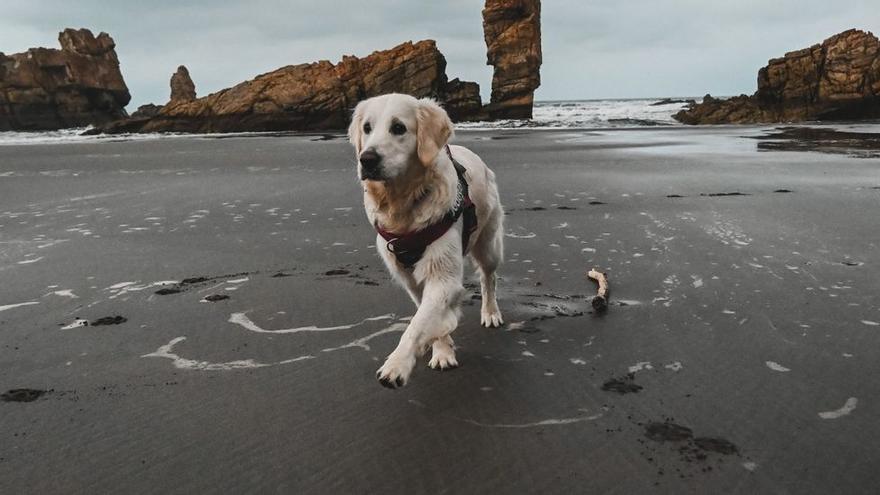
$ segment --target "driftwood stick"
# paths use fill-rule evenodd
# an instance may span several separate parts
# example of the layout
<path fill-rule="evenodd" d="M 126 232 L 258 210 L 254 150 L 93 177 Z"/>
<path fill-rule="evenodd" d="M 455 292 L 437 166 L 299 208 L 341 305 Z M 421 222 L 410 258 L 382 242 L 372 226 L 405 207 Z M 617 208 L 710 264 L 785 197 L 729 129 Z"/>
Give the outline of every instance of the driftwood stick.
<path fill-rule="evenodd" d="M 598 288 L 597 295 L 592 300 L 592 307 L 598 312 L 607 310 L 609 294 L 609 288 L 607 278 L 605 274 L 593 268 L 587 272 L 587 276 L 598 283 Z"/>

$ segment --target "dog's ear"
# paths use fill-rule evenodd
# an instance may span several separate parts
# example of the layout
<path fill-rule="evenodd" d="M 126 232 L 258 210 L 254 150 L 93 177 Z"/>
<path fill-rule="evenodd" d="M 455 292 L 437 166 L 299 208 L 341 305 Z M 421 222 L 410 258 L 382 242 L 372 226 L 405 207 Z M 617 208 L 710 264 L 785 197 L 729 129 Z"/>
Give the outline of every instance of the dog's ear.
<path fill-rule="evenodd" d="M 359 157 L 363 147 L 363 115 L 365 108 L 365 101 L 361 101 L 355 108 L 348 130 L 348 137 L 351 144 L 355 147 L 356 153 Z"/>
<path fill-rule="evenodd" d="M 440 151 L 453 135 L 453 125 L 446 111 L 433 100 L 428 98 L 419 99 L 417 113 L 417 152 L 420 162 L 426 167 L 431 165 Z"/>

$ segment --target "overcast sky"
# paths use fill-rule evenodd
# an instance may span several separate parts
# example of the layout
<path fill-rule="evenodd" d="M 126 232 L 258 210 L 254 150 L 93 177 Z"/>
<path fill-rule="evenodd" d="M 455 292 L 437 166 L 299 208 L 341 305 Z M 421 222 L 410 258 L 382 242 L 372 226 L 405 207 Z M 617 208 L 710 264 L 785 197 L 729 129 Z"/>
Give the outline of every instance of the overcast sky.
<path fill-rule="evenodd" d="M 168 100 L 170 74 L 182 63 L 188 67 L 201 96 L 286 65 L 328 59 L 335 63 L 344 54 L 365 55 L 407 40 L 436 39 L 448 62 L 447 75 L 479 82 L 485 99 L 490 91 L 491 67 L 486 66 L 480 0 L 373 0 L 369 1 L 311 0 L 190 1 L 182 0 L 9 0 L 4 2 L 0 24 L 0 52 L 13 53 L 35 46 L 57 47 L 57 32 L 66 27 L 89 27 L 93 32 L 106 31 L 116 40 L 122 71 L 133 97 L 129 110 L 147 102 L 164 103 Z M 880 9 L 876 0 L 544 0 L 542 21 L 544 62 L 538 100 L 634 97 L 725 95 L 754 92 L 757 71 L 768 59 L 810 45 L 849 27 L 880 31 Z"/>

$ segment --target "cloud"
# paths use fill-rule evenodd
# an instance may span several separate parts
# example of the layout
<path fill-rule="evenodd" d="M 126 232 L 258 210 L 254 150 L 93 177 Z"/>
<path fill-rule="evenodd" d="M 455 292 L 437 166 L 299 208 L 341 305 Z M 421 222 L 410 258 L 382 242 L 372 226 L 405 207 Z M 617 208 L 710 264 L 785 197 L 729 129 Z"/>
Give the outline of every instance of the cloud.
<path fill-rule="evenodd" d="M 5 7 L 0 23 L 0 50 L 11 53 L 35 46 L 57 46 L 57 33 L 65 27 L 83 27 L 110 33 L 116 41 L 124 76 L 133 95 L 132 108 L 147 102 L 163 103 L 168 99 L 170 75 L 180 63 L 188 66 L 201 96 L 282 66 L 324 59 L 338 61 L 343 54 L 365 55 L 410 40 L 433 38 L 448 60 L 448 75 L 479 82 L 485 99 L 490 91 L 491 67 L 486 66 L 481 20 L 482 2 L 475 0 L 450 0 L 443 2 L 416 2 L 400 0 L 345 1 L 261 0 L 235 2 L 158 0 L 149 2 L 82 0 L 35 0 Z M 695 0 L 626 0 L 621 2 L 560 0 L 543 1 L 543 65 L 538 99 L 561 99 L 751 93 L 755 88 L 757 69 L 769 59 L 812 44 L 847 28 L 878 29 L 880 12 L 870 0 L 850 0 L 844 4 L 815 0 L 742 0 L 735 2 Z"/>
<path fill-rule="evenodd" d="M 871 1 L 853 0 L 842 4 L 816 0 L 740 0 L 733 2 L 694 0 L 664 1 L 631 0 L 620 2 L 558 0 L 543 2 L 544 63 L 539 97 L 557 99 L 604 97 L 669 96 L 697 96 L 709 92 L 719 95 L 751 93 L 756 89 L 757 70 L 771 58 L 820 42 L 829 36 L 853 27 L 871 30 L 880 27 L 880 13 Z"/>

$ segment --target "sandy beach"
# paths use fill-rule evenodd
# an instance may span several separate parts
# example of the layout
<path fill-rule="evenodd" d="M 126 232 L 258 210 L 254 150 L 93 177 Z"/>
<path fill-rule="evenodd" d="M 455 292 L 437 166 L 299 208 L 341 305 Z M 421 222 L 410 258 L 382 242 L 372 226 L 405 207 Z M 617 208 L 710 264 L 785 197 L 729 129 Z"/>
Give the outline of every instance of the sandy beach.
<path fill-rule="evenodd" d="M 195 137 L 0 147 L 0 392 L 19 390 L 0 401 L 0 493 L 273 493 L 766 493 L 870 493 L 880 480 L 876 447 L 880 366 L 880 245 L 880 159 L 875 148 L 830 139 L 823 147 L 793 133 L 794 146 L 763 138 L 773 127 L 658 128 L 642 129 L 460 131 L 455 142 L 476 150 L 496 172 L 506 212 L 506 262 L 500 271 L 499 294 L 506 327 L 480 329 L 477 279 L 471 275 L 462 323 L 455 333 L 460 369 L 434 372 L 422 360 L 407 387 L 393 392 L 378 386 L 374 374 L 414 311 L 406 294 L 392 284 L 375 252 L 375 233 L 365 220 L 352 150 L 342 135 L 203 138 Z M 584 275 L 593 266 L 608 272 L 612 304 L 606 314 L 593 314 L 589 298 L 596 288 Z M 877 132 L 876 126 L 860 126 L 849 133 Z"/>

